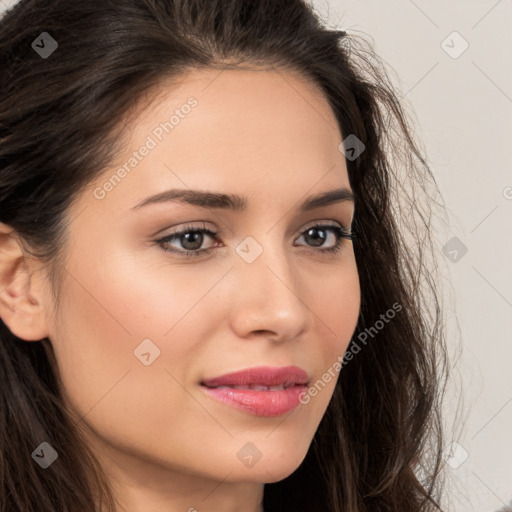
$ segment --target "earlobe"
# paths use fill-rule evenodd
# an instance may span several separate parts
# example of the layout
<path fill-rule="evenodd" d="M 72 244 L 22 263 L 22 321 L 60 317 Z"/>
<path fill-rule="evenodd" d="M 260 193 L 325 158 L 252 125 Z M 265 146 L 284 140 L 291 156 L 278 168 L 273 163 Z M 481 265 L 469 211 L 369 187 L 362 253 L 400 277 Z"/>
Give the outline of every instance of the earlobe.
<path fill-rule="evenodd" d="M 48 329 L 42 295 L 36 285 L 29 262 L 23 250 L 15 231 L 5 224 L 0 223 L 0 317 L 13 334 L 21 339 L 28 341 L 38 341 L 48 336 Z"/>

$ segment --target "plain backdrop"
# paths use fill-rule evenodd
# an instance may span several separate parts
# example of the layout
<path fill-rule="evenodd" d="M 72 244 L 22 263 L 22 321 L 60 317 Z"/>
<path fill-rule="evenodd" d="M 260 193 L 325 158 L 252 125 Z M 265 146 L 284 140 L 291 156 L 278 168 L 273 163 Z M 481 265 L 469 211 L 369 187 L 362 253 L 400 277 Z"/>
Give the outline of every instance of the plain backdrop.
<path fill-rule="evenodd" d="M 512 511 L 512 446 L 510 433 L 512 424 L 512 172 L 510 152 L 512 141 L 512 0 L 311 0 L 312 4 L 331 26 L 367 36 L 373 41 L 376 52 L 398 76 L 403 105 L 415 120 L 417 136 L 422 140 L 431 166 L 446 203 L 450 220 L 450 231 L 436 238 L 438 256 L 445 261 L 454 298 L 448 316 L 451 324 L 449 343 L 455 349 L 462 349 L 454 375 L 460 374 L 460 380 L 451 386 L 445 416 L 449 425 L 463 394 L 463 424 L 450 440 L 456 442 L 445 455 L 448 463 L 448 511 L 453 512 L 479 512 Z M 0 11 L 17 2 L 0 0 Z M 457 256 L 448 257 L 453 247 L 456 243 Z"/>

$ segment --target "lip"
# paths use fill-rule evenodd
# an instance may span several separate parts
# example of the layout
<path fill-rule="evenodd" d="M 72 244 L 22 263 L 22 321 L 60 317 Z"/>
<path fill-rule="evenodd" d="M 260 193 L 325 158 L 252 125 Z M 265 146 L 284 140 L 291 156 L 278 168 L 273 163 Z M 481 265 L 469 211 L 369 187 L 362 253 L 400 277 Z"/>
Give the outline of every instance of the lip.
<path fill-rule="evenodd" d="M 204 380 L 200 383 L 208 387 L 221 386 L 245 386 L 254 385 L 275 386 L 283 384 L 285 385 L 307 384 L 308 380 L 308 374 L 302 369 L 296 366 L 277 367 L 259 366 L 238 371 L 212 378 Z"/>
<path fill-rule="evenodd" d="M 214 399 L 229 406 L 237 408 L 253 415 L 269 417 L 276 416 L 280 416 L 292 410 L 300 404 L 300 397 L 308 388 L 304 385 L 296 385 L 280 391 L 267 391 L 245 390 L 230 388 L 210 388 L 203 385 L 200 387 L 205 393 Z"/>
<path fill-rule="evenodd" d="M 266 367 L 255 367 L 201 381 L 201 388 L 207 395 L 220 402 L 258 416 L 280 416 L 292 410 L 300 404 L 299 396 L 307 390 L 308 374 L 296 365 L 278 368 Z M 265 389 L 249 389 L 250 386 L 283 387 L 279 390 Z M 235 386 L 244 386 L 248 389 L 240 389 Z"/>

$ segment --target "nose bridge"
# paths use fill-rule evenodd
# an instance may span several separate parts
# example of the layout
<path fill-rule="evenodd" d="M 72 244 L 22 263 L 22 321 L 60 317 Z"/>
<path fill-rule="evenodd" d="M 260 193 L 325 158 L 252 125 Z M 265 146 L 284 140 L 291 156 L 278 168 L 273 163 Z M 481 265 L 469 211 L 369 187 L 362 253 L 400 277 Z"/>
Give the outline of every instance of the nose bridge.
<path fill-rule="evenodd" d="M 234 269 L 239 290 L 237 294 L 237 325 L 243 325 L 244 330 L 259 330 L 272 331 L 281 337 L 294 337 L 305 328 L 308 317 L 308 309 L 301 294 L 301 283 L 293 264 L 293 257 L 282 238 L 277 236 L 277 231 L 268 233 L 261 232 L 254 237 L 249 236 L 240 243 L 236 250 L 239 257 Z"/>

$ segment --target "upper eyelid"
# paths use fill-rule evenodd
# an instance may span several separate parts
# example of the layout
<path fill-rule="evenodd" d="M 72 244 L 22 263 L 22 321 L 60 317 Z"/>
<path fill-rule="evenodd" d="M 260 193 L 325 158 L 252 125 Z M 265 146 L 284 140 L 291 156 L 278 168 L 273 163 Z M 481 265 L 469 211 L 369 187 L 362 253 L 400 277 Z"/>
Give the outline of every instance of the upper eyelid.
<path fill-rule="evenodd" d="M 185 223 L 181 227 L 177 227 L 175 231 L 162 235 L 163 237 L 179 233 L 193 231 L 210 231 L 215 233 L 215 235 L 219 235 L 222 233 L 222 229 L 218 229 L 214 227 L 210 227 L 203 221 L 202 225 L 195 226 L 190 223 Z M 299 234 L 301 234 L 309 228 L 314 227 L 321 226 L 328 227 L 332 225 L 333 223 L 346 230 L 351 232 L 351 223 L 347 224 L 341 221 L 330 219 L 325 220 L 321 220 L 311 221 L 307 223 L 300 229 Z"/>
<path fill-rule="evenodd" d="M 182 234 L 192 232 L 207 232 L 206 234 L 213 239 L 221 236 L 221 231 L 210 228 L 208 228 L 203 221 L 203 226 L 194 226 L 186 224 L 182 227 L 178 228 L 173 232 L 162 235 L 156 240 L 157 242 L 166 241 L 179 236 Z M 313 221 L 307 224 L 298 232 L 298 236 L 302 236 L 308 229 L 315 227 L 326 228 L 339 228 L 349 234 L 352 234 L 352 230 L 350 226 L 347 227 L 345 224 L 339 221 L 329 220 L 322 220 L 318 221 Z"/>

